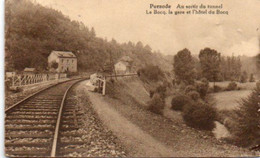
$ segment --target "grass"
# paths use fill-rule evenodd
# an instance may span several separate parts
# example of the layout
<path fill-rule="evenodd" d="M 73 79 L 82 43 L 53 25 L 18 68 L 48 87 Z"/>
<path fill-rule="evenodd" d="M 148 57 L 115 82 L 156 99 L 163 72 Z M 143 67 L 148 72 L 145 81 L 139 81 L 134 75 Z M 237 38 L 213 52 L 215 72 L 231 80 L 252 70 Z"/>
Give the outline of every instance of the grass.
<path fill-rule="evenodd" d="M 248 82 L 244 83 L 236 82 L 238 86 L 239 87 L 243 90 L 251 90 L 255 88 L 256 84 L 256 82 Z M 231 81 L 224 81 L 222 82 L 217 82 L 214 84 L 222 88 L 226 88 Z M 209 85 L 211 87 L 213 87 L 214 83 L 212 82 L 210 82 Z"/>
<path fill-rule="evenodd" d="M 219 110 L 232 110 L 236 108 L 239 104 L 238 102 L 243 98 L 247 97 L 251 92 L 253 90 L 241 90 L 239 91 L 228 91 L 216 93 L 212 94 L 216 101 L 216 108 Z"/>

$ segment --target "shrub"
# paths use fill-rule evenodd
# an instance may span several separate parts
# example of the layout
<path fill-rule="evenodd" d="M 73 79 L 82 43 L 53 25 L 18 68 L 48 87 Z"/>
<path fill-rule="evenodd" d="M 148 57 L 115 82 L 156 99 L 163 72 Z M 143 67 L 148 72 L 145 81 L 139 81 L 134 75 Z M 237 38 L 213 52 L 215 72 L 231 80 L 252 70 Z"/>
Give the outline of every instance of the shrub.
<path fill-rule="evenodd" d="M 214 122 L 216 119 L 216 109 L 212 106 L 214 105 L 209 105 L 201 101 L 202 102 L 191 102 L 190 104 L 186 104 L 184 107 L 183 112 L 183 118 L 186 124 L 191 127 L 204 130 L 212 130 L 215 126 Z"/>
<path fill-rule="evenodd" d="M 217 85 L 216 84 L 213 88 L 213 90 L 215 93 L 218 92 L 223 91 L 223 88 Z"/>
<path fill-rule="evenodd" d="M 241 76 L 240 78 L 240 82 L 243 83 L 247 82 L 248 76 L 246 71 L 244 71 Z"/>
<path fill-rule="evenodd" d="M 155 92 L 159 94 L 163 100 L 164 98 L 165 100 L 166 94 L 166 90 L 167 90 L 166 86 L 162 85 L 161 85 L 157 87 Z"/>
<path fill-rule="evenodd" d="M 164 99 L 162 99 L 160 95 L 157 93 L 155 93 L 153 97 L 149 102 L 148 105 L 149 105 L 148 110 L 154 113 L 158 114 L 162 114 L 163 112 L 164 106 L 165 108 L 165 103 Z"/>
<path fill-rule="evenodd" d="M 237 83 L 233 81 L 229 83 L 226 89 L 228 91 L 236 90 L 237 88 Z"/>
<path fill-rule="evenodd" d="M 237 114 L 238 116 L 236 120 L 237 124 L 234 129 L 236 129 L 234 133 L 237 139 L 237 142 L 242 146 L 251 146 L 255 145 L 260 144 L 260 130 L 259 123 L 260 117 L 259 112 L 260 112 L 259 108 L 260 98 L 259 96 L 260 92 L 260 87 L 256 87 L 249 97 L 242 99 L 242 101 L 238 110 L 237 109 Z"/>
<path fill-rule="evenodd" d="M 259 80 L 256 84 L 256 88 L 259 89 L 260 89 L 260 82 Z"/>
<path fill-rule="evenodd" d="M 179 94 L 175 95 L 172 99 L 171 104 L 171 106 L 172 104 L 171 109 L 178 111 L 182 111 L 184 106 L 185 105 L 191 102 L 192 100 L 188 97 L 186 95 Z"/>
<path fill-rule="evenodd" d="M 198 93 L 199 93 L 201 98 L 204 99 L 205 99 L 206 96 L 208 92 L 209 86 L 209 82 L 208 84 L 207 78 L 206 80 L 205 78 L 200 81 L 202 82 L 197 82 L 195 86 L 196 86 L 196 89 Z"/>
<path fill-rule="evenodd" d="M 200 94 L 196 91 L 192 91 L 187 94 L 192 100 L 196 101 L 200 99 Z"/>
<path fill-rule="evenodd" d="M 176 82 L 176 80 L 174 78 L 172 81 L 172 85 L 175 86 Z"/>
<path fill-rule="evenodd" d="M 184 89 L 186 90 L 184 90 L 186 94 L 192 91 L 196 91 L 196 89 L 193 85 L 189 85 Z"/>
<path fill-rule="evenodd" d="M 150 93 L 150 98 L 152 98 L 155 92 L 152 90 L 150 90 L 149 95 Z"/>
<path fill-rule="evenodd" d="M 255 79 L 253 74 L 251 74 L 250 77 L 249 82 L 255 82 Z"/>
<path fill-rule="evenodd" d="M 209 85 L 209 81 L 205 78 L 202 78 L 201 81 L 202 82 L 208 85 Z"/>
<path fill-rule="evenodd" d="M 154 81 L 158 81 L 160 77 L 164 77 L 164 73 L 163 72 L 158 66 L 149 65 L 143 68 L 138 70 L 139 77 L 140 75 L 144 75 L 147 79 Z"/>

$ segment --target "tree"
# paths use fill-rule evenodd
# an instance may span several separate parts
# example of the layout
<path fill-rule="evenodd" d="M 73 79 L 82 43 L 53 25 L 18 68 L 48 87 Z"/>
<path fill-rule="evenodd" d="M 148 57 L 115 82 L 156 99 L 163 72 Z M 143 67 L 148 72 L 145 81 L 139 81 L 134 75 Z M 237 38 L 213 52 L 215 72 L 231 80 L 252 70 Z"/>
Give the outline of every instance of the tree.
<path fill-rule="evenodd" d="M 235 129 L 236 127 L 236 129 L 234 134 L 237 136 L 238 142 L 240 145 L 245 146 L 251 146 L 260 144 L 260 129 L 259 122 L 260 118 L 259 111 L 259 104 L 260 100 L 259 96 L 260 90 L 260 84 L 258 84 L 256 88 L 254 90 L 248 98 L 243 99 L 238 110 L 237 111 L 237 116 Z"/>
<path fill-rule="evenodd" d="M 206 49 L 201 50 L 199 56 L 202 72 L 203 77 L 207 78 L 210 81 L 216 82 L 220 74 L 220 68 L 221 58 L 221 54 L 216 51 L 216 50 L 208 48 L 204 48 Z"/>
<path fill-rule="evenodd" d="M 260 54 L 259 52 L 256 58 L 257 59 L 256 63 L 258 72 L 260 73 Z"/>
<path fill-rule="evenodd" d="M 195 68 L 194 62 L 192 56 L 191 57 L 191 52 L 187 49 L 185 48 L 177 53 L 174 57 L 174 61 L 173 66 L 175 75 L 177 80 L 182 81 L 184 81 L 186 83 L 192 83 L 195 76 L 194 68 Z"/>
<path fill-rule="evenodd" d="M 247 82 L 248 78 L 248 75 L 246 71 L 243 71 L 242 76 L 241 74 L 240 82 L 243 83 Z"/>
<path fill-rule="evenodd" d="M 250 76 L 249 82 L 254 82 L 255 81 L 254 74 L 252 72 Z"/>
<path fill-rule="evenodd" d="M 92 26 L 90 33 L 91 37 L 95 37 L 96 35 L 95 30 Z"/>

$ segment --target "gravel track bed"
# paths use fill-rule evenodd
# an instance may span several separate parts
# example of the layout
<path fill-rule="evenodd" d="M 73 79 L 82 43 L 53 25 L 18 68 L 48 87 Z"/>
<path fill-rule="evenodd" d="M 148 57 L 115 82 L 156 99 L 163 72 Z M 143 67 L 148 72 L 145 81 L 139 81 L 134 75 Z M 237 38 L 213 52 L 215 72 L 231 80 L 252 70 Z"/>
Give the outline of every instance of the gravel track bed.
<path fill-rule="evenodd" d="M 70 98 L 74 98 L 78 101 L 74 104 L 77 104 L 77 108 L 82 115 L 78 116 L 78 118 L 81 118 L 82 124 L 78 130 L 63 131 L 63 134 L 70 135 L 76 135 L 76 137 L 70 136 L 60 136 L 61 142 L 86 142 L 85 144 L 79 145 L 67 145 L 61 148 L 60 150 L 73 149 L 72 153 L 69 153 L 61 156 L 70 157 L 125 157 L 126 154 L 118 139 L 114 136 L 112 132 L 105 128 L 101 122 L 92 108 L 91 104 L 78 85 L 76 86 L 70 94 Z M 65 117 L 68 118 L 74 118 L 72 117 Z M 82 151 L 83 148 L 83 153 Z"/>
<path fill-rule="evenodd" d="M 45 84 L 41 85 L 33 86 L 29 88 L 23 88 L 25 89 L 21 92 L 15 93 L 9 91 L 4 93 L 7 95 L 5 97 L 5 108 L 7 108 L 21 100 L 30 95 L 36 92 L 49 86 L 55 84 L 53 83 L 48 83 L 50 84 Z"/>
<path fill-rule="evenodd" d="M 37 139 L 31 138 L 14 138 L 10 140 L 8 139 L 5 140 L 6 143 L 22 143 L 26 142 L 35 143 L 44 143 L 49 142 L 53 139 L 49 138 L 50 139 L 46 138 L 41 139 L 39 138 L 35 138 Z"/>

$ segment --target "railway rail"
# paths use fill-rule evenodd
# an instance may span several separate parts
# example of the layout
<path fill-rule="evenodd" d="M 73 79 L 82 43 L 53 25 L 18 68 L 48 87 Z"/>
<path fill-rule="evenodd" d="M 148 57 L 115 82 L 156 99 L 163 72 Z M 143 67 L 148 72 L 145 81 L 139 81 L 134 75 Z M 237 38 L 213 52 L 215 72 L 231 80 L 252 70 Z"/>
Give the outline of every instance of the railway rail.
<path fill-rule="evenodd" d="M 73 131 L 77 130 L 80 123 L 80 109 L 77 108 L 73 99 L 68 98 L 68 93 L 71 88 L 79 82 L 88 78 L 83 79 L 76 79 L 63 82 L 49 87 L 33 94 L 5 110 L 5 151 L 7 156 L 17 157 L 40 156 L 49 156 L 53 157 L 58 156 L 62 156 L 69 152 L 73 152 L 73 147 L 87 143 L 83 141 L 77 141 L 77 138 L 81 136 Z"/>

